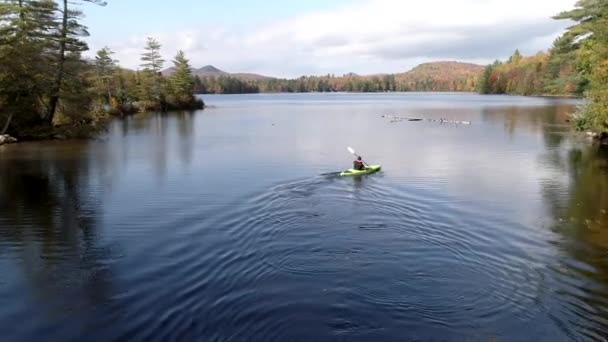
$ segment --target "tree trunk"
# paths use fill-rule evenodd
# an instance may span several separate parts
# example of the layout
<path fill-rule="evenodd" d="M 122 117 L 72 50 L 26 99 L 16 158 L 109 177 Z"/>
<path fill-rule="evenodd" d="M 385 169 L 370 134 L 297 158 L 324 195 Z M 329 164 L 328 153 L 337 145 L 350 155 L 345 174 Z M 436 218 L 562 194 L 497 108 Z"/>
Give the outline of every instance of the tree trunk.
<path fill-rule="evenodd" d="M 11 111 L 7 120 L 2 130 L 1 132 L 0 130 L 0 135 L 4 135 L 7 131 L 9 127 L 11 122 L 14 115 L 15 114 Z"/>
<path fill-rule="evenodd" d="M 19 0 L 18 2 L 19 12 L 19 17 L 23 24 L 24 21 L 25 23 L 25 13 L 23 9 L 23 0 Z"/>
<path fill-rule="evenodd" d="M 46 118 L 48 123 L 52 124 L 56 111 L 62 84 L 63 82 L 64 71 L 66 44 L 68 27 L 68 0 L 63 0 L 63 13 L 60 42 L 60 48 L 58 58 L 57 72 L 53 84 L 49 104 L 49 110 Z"/>
<path fill-rule="evenodd" d="M 3 128 L 0 132 L 0 135 L 4 135 L 7 131 L 9 127 L 14 116 L 14 112 L 12 109 L 9 114 L 8 118 Z M 15 103 L 18 105 L 20 99 L 20 95 L 19 93 L 16 97 L 16 99 Z"/>

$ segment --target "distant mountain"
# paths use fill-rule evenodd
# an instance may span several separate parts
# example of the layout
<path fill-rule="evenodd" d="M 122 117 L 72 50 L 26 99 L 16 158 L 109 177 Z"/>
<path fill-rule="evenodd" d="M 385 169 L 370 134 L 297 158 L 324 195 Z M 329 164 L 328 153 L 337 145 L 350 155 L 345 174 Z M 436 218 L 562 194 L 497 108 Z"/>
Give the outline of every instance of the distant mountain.
<path fill-rule="evenodd" d="M 407 72 L 395 74 L 396 81 L 407 86 L 409 88 L 416 91 L 438 91 L 469 90 L 473 89 L 478 78 L 483 72 L 485 66 L 474 64 L 451 61 L 441 61 L 421 64 Z"/>
<path fill-rule="evenodd" d="M 174 67 L 170 67 L 170 68 L 165 69 L 161 71 L 161 74 L 164 76 L 169 76 L 175 72 L 175 68 Z M 194 70 L 193 68 L 192 70 Z"/>
<path fill-rule="evenodd" d="M 274 79 L 274 77 L 271 77 L 257 74 L 253 73 L 233 73 L 229 75 L 231 76 L 242 80 L 250 81 L 254 81 L 265 80 Z"/>
<path fill-rule="evenodd" d="M 442 77 L 445 76 L 449 76 L 468 75 L 472 73 L 481 73 L 485 68 L 485 66 L 470 63 L 466 63 L 454 61 L 440 61 L 434 62 L 420 64 L 404 74 L 408 74 L 412 75 L 416 74 L 423 75 L 430 75 Z"/>
<path fill-rule="evenodd" d="M 193 70 L 194 75 L 196 75 L 200 77 L 211 77 L 226 76 L 230 74 L 217 68 L 211 65 L 208 65 L 201 68 Z"/>
<path fill-rule="evenodd" d="M 201 78 L 219 77 L 222 76 L 231 77 L 246 81 L 256 81 L 261 80 L 272 79 L 273 77 L 266 76 L 252 73 L 229 73 L 219 69 L 212 65 L 208 65 L 201 68 L 196 69 L 192 68 L 193 75 L 198 76 Z M 163 69 L 162 74 L 166 76 L 169 76 L 176 70 L 172 67 L 169 68 L 164 70 Z"/>

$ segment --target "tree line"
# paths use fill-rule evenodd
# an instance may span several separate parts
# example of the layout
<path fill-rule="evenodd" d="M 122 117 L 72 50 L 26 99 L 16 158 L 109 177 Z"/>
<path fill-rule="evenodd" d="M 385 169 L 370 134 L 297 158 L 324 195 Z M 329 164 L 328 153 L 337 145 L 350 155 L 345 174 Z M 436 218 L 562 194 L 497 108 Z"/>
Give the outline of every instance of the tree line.
<path fill-rule="evenodd" d="M 582 96 L 589 82 L 577 69 L 574 47 L 559 38 L 548 52 L 540 52 L 533 56 L 523 56 L 517 49 L 507 61 L 496 61 L 492 64 L 487 66 L 482 75 L 478 84 L 478 91 L 483 94 L 546 95 Z"/>
<path fill-rule="evenodd" d="M 415 78 L 393 74 L 377 76 L 354 76 L 350 75 L 340 76 L 329 75 L 323 76 L 303 76 L 296 79 L 279 79 L 245 80 L 229 76 L 207 77 L 195 76 L 195 92 L 202 94 L 230 94 L 253 93 L 294 93 L 317 92 L 397 92 L 420 91 L 461 91 L 470 92 L 475 90 L 477 75 L 471 75 L 466 78 L 458 79 L 440 79 L 431 76 Z"/>
<path fill-rule="evenodd" d="M 325 76 L 305 76 L 295 79 L 278 79 L 272 78 L 257 80 L 243 80 L 236 77 L 227 76 L 209 77 L 202 77 L 196 76 L 195 85 L 195 92 L 205 94 L 228 94 L 251 93 L 292 93 L 315 92 L 371 92 L 394 91 L 403 91 L 404 89 L 396 84 L 394 75 L 387 75 L 380 77 L 337 77 L 333 75 Z"/>
<path fill-rule="evenodd" d="M 569 19 L 575 22 L 563 35 L 556 39 L 548 52 L 542 52 L 534 56 L 524 57 L 517 51 L 505 62 L 497 61 L 486 68 L 478 83 L 478 92 L 486 94 L 508 94 L 539 95 L 544 94 L 585 96 L 585 102 L 574 115 L 574 122 L 578 129 L 591 129 L 608 136 L 608 0 L 579 0 L 573 10 L 563 12 L 555 16 L 554 19 L 563 20 Z"/>
<path fill-rule="evenodd" d="M 34 135 L 38 132 L 50 134 L 62 127 L 83 129 L 79 131 L 67 129 L 63 133 L 88 134 L 90 130 L 103 126 L 103 121 L 109 114 L 122 115 L 138 110 L 184 108 L 199 108 L 204 104 L 193 97 L 194 78 L 191 73 L 189 63 L 183 52 L 179 52 L 173 61 L 176 72 L 166 79 L 159 73 L 165 61 L 160 56 L 160 44 L 150 37 L 142 55 L 142 71 L 131 71 L 120 68 L 110 49 L 106 47 L 97 52 L 94 60 L 87 60 L 81 55 L 89 49 L 83 38 L 89 35 L 87 28 L 80 23 L 83 13 L 73 7 L 78 3 L 87 3 L 104 6 L 106 2 L 99 0 L 1 0 L 0 5 L 0 134 L 9 133 L 18 137 Z"/>

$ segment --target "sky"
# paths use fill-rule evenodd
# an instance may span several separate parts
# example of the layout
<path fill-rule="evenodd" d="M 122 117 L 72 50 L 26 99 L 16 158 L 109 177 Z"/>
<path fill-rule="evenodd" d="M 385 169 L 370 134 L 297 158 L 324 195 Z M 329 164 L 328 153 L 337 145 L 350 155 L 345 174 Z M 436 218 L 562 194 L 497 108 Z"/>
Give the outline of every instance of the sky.
<path fill-rule="evenodd" d="M 110 46 L 121 66 L 136 69 L 147 37 L 155 37 L 163 45 L 162 53 L 168 67 L 178 50 L 183 50 L 195 68 L 211 64 L 227 72 L 249 72 L 278 77 L 298 77 L 302 75 L 345 74 L 351 72 L 363 74 L 404 72 L 421 63 L 450 60 L 486 64 L 498 59 L 506 59 L 516 48 L 525 54 L 533 54 L 549 48 L 551 44 L 571 23 L 552 19 L 553 14 L 574 8 L 575 0 L 288 0 L 107 0 L 107 6 L 103 7 L 85 3 L 80 9 L 86 14 L 83 20 L 91 35 L 87 40 L 91 49 L 89 56 L 104 46 Z"/>

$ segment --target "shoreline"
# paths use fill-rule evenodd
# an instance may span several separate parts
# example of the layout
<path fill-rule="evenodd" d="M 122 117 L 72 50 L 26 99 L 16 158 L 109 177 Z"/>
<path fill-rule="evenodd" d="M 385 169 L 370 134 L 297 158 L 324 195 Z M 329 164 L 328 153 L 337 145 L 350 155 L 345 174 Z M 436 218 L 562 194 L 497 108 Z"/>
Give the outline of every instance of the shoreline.
<path fill-rule="evenodd" d="M 582 96 L 571 94 L 531 94 L 527 95 L 519 94 L 482 94 L 478 92 L 472 91 L 439 90 L 435 91 L 370 91 L 366 92 L 360 91 L 325 91 L 289 92 L 255 92 L 233 93 L 213 93 L 195 94 L 198 96 L 204 96 L 209 95 L 213 96 L 226 95 L 269 95 L 292 94 L 429 94 L 433 93 L 438 94 L 467 94 L 489 96 L 516 96 L 531 97 L 552 98 L 575 99 L 584 99 L 584 96 Z"/>
<path fill-rule="evenodd" d="M 114 113 L 107 113 L 88 122 L 83 122 L 58 126 L 39 126 L 30 128 L 23 130 L 18 134 L 10 134 L 0 135 L 0 146 L 26 142 L 60 141 L 75 140 L 89 140 L 96 139 L 106 131 L 107 124 L 114 119 L 122 120 L 128 117 L 148 112 L 155 112 L 150 110 L 146 111 L 137 111 L 121 110 L 120 114 Z M 170 108 L 167 112 L 186 110 L 196 110 L 213 109 L 219 107 L 216 105 L 208 105 L 204 103 L 200 97 L 207 95 L 252 95 L 309 94 L 329 94 L 333 93 L 340 94 L 387 94 L 391 93 L 414 94 L 460 94 L 483 95 L 515 96 L 532 97 L 554 99 L 582 99 L 583 97 L 572 95 L 554 95 L 550 94 L 540 95 L 496 94 L 481 94 L 476 92 L 458 91 L 414 91 L 394 92 L 390 91 L 376 92 L 356 92 L 287 92 L 283 93 L 275 92 L 244 93 L 240 94 L 195 94 L 198 100 L 202 102 L 202 108 L 192 109 L 196 106 L 187 106 L 187 108 Z M 586 134 L 587 140 L 592 143 L 598 143 L 602 145 L 608 145 L 608 136 L 597 132 L 580 132 L 582 136 Z M 201 104 L 197 100 L 197 104 Z M 573 132 L 576 132 L 573 127 Z"/>
<path fill-rule="evenodd" d="M 47 141 L 86 140 L 90 140 L 95 139 L 106 131 L 109 122 L 116 119 L 123 120 L 128 117 L 147 112 L 156 112 L 191 111 L 202 110 L 209 108 L 202 99 L 195 99 L 190 103 L 183 103 L 179 104 L 169 103 L 162 104 L 152 103 L 142 103 L 129 105 L 106 110 L 104 113 L 92 114 L 92 117 L 80 120 L 81 121 L 60 125 L 46 125 L 44 124 L 25 128 L 16 133 L 15 132 L 0 135 L 0 146 L 24 142 Z"/>

